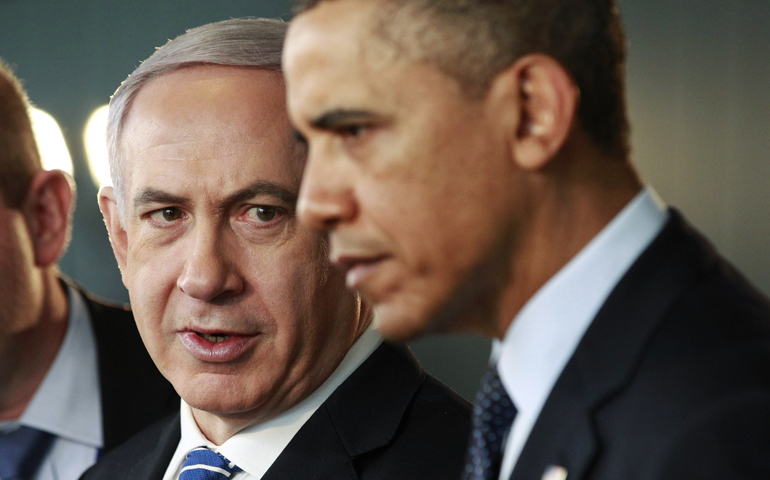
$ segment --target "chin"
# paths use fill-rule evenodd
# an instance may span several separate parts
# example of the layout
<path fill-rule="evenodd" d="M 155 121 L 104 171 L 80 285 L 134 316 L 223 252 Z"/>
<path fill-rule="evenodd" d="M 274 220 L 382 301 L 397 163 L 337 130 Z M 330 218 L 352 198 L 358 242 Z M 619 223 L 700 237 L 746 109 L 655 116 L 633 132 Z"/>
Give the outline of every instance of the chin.
<path fill-rule="evenodd" d="M 435 334 L 472 333 L 486 335 L 479 327 L 486 323 L 485 319 L 492 318 L 489 309 L 485 308 L 477 301 L 469 301 L 461 295 L 452 295 L 448 301 L 441 301 L 431 302 L 419 297 L 414 296 L 403 302 L 383 302 L 375 306 L 374 326 L 385 339 L 392 341 L 404 342 L 418 339 L 424 336 Z"/>
<path fill-rule="evenodd" d="M 259 405 L 259 402 L 254 402 L 236 398 L 225 398 L 221 395 L 212 394 L 218 392 L 197 392 L 193 395 L 182 396 L 186 403 L 194 409 L 206 412 L 221 417 L 238 417 L 244 415 L 252 416 Z"/>
<path fill-rule="evenodd" d="M 384 338 L 391 341 L 402 342 L 410 341 L 432 333 L 441 333 L 434 328 L 430 321 L 430 316 L 420 314 L 419 311 L 413 308 L 405 308 L 394 305 L 383 304 L 375 306 L 375 314 L 373 325 Z"/>
<path fill-rule="evenodd" d="M 216 375 L 206 374 L 202 379 L 200 374 L 194 381 L 186 381 L 174 385 L 178 393 L 186 403 L 195 409 L 218 415 L 235 415 L 252 411 L 264 402 L 264 395 L 257 392 L 246 392 L 242 385 L 234 381 L 226 375 Z"/>

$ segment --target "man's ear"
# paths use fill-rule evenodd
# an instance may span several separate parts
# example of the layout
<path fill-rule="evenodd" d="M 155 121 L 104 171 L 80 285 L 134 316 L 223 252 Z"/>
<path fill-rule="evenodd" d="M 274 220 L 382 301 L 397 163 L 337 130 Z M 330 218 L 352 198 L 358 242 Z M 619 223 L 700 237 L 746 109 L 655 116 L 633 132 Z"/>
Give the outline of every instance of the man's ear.
<path fill-rule="evenodd" d="M 73 205 L 74 183 L 69 175 L 59 170 L 44 170 L 39 172 L 33 177 L 24 209 L 33 243 L 36 267 L 48 267 L 55 264 L 65 249 L 69 239 L 71 214 Z"/>
<path fill-rule="evenodd" d="M 512 155 L 518 167 L 527 170 L 537 170 L 543 168 L 559 151 L 567 140 L 575 120 L 579 103 L 579 90 L 563 66 L 550 57 L 540 54 L 533 54 L 521 58 L 494 78 L 488 93 L 488 101 L 496 102 L 505 109 L 507 136 L 510 140 Z"/>
<path fill-rule="evenodd" d="M 111 186 L 104 186 L 99 189 L 98 198 L 99 206 L 105 221 L 113 251 L 122 273 L 125 269 L 127 254 L 127 235 L 120 219 L 114 191 Z"/>

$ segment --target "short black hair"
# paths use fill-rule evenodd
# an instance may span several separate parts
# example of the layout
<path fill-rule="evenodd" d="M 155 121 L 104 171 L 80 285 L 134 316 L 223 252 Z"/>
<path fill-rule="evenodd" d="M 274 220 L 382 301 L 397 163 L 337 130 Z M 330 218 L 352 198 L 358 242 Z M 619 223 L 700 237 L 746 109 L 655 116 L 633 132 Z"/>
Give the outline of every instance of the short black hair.
<path fill-rule="evenodd" d="M 376 21 L 377 34 L 392 42 L 411 41 L 406 50 L 417 48 L 419 59 L 435 66 L 460 82 L 465 91 L 475 94 L 486 91 L 495 76 L 523 56 L 536 53 L 544 54 L 557 60 L 572 77 L 580 92 L 580 102 L 577 115 L 579 124 L 601 150 L 613 157 L 628 158 L 630 132 L 625 103 L 625 38 L 619 11 L 614 0 L 368 0 L 381 2 L 383 14 Z M 327 0 L 294 0 L 293 15 L 299 15 Z M 404 35 L 404 29 L 412 23 L 410 35 Z"/>

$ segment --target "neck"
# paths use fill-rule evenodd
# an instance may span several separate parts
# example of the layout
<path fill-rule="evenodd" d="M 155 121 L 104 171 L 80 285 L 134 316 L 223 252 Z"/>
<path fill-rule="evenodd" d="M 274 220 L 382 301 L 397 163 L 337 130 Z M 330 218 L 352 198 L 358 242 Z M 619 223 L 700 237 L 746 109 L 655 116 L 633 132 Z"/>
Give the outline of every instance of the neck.
<path fill-rule="evenodd" d="M 642 186 L 629 161 L 601 157 L 596 155 L 575 155 L 556 163 L 532 181 L 538 182 L 537 188 L 530 190 L 538 193 L 530 201 L 531 211 L 517 241 L 516 251 L 511 257 L 509 275 L 494 316 L 495 322 L 486 334 L 499 338 L 504 337 L 514 318 L 532 296 L 574 257 L 640 192 Z"/>
<path fill-rule="evenodd" d="M 27 407 L 51 366 L 61 346 L 67 329 L 68 313 L 68 304 L 65 292 L 53 270 L 43 272 L 42 306 L 34 311 L 34 317 L 25 323 L 28 327 L 8 335 L 0 340 L 0 421 L 18 419 Z"/>

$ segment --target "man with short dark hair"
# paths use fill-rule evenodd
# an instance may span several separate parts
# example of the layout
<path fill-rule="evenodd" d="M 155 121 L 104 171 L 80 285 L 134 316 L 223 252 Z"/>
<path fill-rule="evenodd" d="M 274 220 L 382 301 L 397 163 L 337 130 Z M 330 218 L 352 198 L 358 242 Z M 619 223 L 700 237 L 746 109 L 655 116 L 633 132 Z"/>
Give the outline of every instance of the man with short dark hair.
<path fill-rule="evenodd" d="M 73 194 L 71 180 L 64 172 L 43 170 L 28 114 L 28 102 L 19 82 L 5 65 L 0 64 L 0 306 L 0 478 L 47 480 L 75 480 L 104 452 L 111 450 L 143 427 L 171 411 L 178 403 L 178 398 L 169 383 L 160 375 L 147 354 L 128 310 L 105 305 L 87 296 L 75 286 L 62 280 L 56 264 L 66 247 L 69 236 Z"/>
<path fill-rule="evenodd" d="M 161 47 L 126 80 L 112 98 L 108 126 L 109 152 L 114 185 L 100 190 L 100 204 L 140 332 L 152 358 L 182 397 L 181 410 L 127 442 L 85 474 L 84 479 L 189 480 L 214 471 L 234 480 L 328 478 L 443 480 L 461 471 L 470 415 L 469 404 L 424 372 L 405 346 L 385 343 L 371 325 L 371 309 L 344 286 L 344 277 L 329 265 L 325 237 L 299 224 L 293 212 L 307 148 L 297 141 L 288 119 L 280 61 L 286 23 L 262 19 L 235 19 L 194 28 Z"/>
<path fill-rule="evenodd" d="M 676 211 L 668 208 L 640 181 L 629 159 L 629 131 L 624 98 L 625 42 L 617 6 L 610 0 L 298 0 L 283 54 L 290 118 L 310 148 L 297 208 L 304 223 L 329 235 L 331 260 L 375 308 L 380 331 L 388 338 L 408 339 L 430 332 L 473 331 L 495 339 L 491 365 L 478 396 L 465 472 L 468 479 L 550 479 L 769 478 L 770 472 L 770 308 L 766 299 L 745 282 Z"/>

